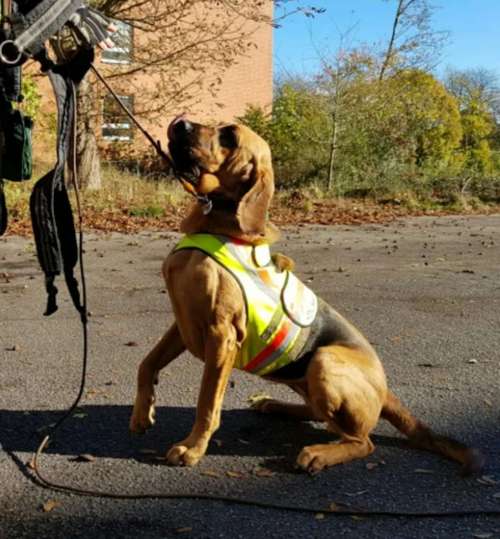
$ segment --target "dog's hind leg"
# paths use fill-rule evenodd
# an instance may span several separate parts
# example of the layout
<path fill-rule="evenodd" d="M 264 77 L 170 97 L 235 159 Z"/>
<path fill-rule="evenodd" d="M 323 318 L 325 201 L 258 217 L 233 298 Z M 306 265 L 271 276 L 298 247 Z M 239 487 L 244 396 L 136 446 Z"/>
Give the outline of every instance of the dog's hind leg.
<path fill-rule="evenodd" d="M 158 377 L 159 371 L 181 354 L 185 350 L 185 346 L 180 335 L 177 325 L 174 323 L 144 359 L 139 366 L 137 379 L 137 392 L 133 412 L 130 421 L 130 431 L 134 433 L 141 433 L 154 424 L 155 420 L 155 410 L 154 405 L 155 399 L 154 386 L 158 381 Z"/>
<path fill-rule="evenodd" d="M 286 416 L 295 418 L 306 421 L 311 421 L 322 420 L 318 416 L 308 404 L 301 404 L 289 403 L 269 398 L 264 398 L 252 404 L 252 408 L 261 413 Z"/>
<path fill-rule="evenodd" d="M 375 449 L 370 437 L 370 433 L 376 425 L 379 418 L 385 391 L 385 378 L 381 370 L 379 375 L 378 358 L 341 346 L 331 346 L 318 349 L 311 361 L 307 374 L 308 389 L 306 398 L 315 414 L 328 424 L 329 429 L 340 436 L 340 441 L 334 443 L 305 446 L 297 458 L 297 464 L 303 469 L 312 473 L 318 472 L 324 468 L 367 456 Z"/>

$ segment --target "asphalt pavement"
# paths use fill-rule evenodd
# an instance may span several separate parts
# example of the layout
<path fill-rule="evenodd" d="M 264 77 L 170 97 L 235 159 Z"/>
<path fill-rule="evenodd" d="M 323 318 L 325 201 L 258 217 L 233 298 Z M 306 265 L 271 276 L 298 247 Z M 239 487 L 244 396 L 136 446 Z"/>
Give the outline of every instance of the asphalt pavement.
<path fill-rule="evenodd" d="M 361 328 L 382 356 L 392 389 L 422 419 L 435 429 L 481 449 L 487 458 L 486 468 L 479 476 L 462 478 L 455 463 L 408 447 L 399 433 L 382 421 L 373 436 L 377 450 L 369 457 L 310 476 L 295 469 L 294 460 L 303 446 L 333 440 L 321 424 L 259 415 L 247 406 L 251 396 L 266 394 L 291 400 L 297 399 L 290 390 L 235 371 L 226 395 L 221 426 L 201 463 L 195 469 L 167 467 L 161 459 L 168 448 L 190 431 L 202 370 L 200 361 L 185 353 L 163 371 L 157 391 L 157 425 L 143 437 L 130 437 L 128 429 L 138 364 L 172 320 L 172 312 L 160 273 L 161 262 L 180 236 L 176 233 L 146 232 L 134 235 L 86 235 L 85 256 L 90 312 L 90 355 L 85 396 L 72 418 L 66 422 L 40 462 L 43 473 L 53 481 L 83 488 L 131 494 L 163 493 L 212 494 L 318 508 L 314 513 L 269 509 L 208 500 L 119 500 L 85 497 L 47 490 L 38 485 L 29 464 L 45 428 L 58 420 L 77 394 L 81 367 L 81 329 L 62 281 L 59 285 L 60 311 L 44 318 L 45 294 L 32 240 L 15 237 L 0 238 L 0 538 L 211 538 L 351 537 L 362 538 L 500 538 L 500 516 L 411 517 L 387 518 L 338 516 L 320 512 L 330 506 L 406 512 L 487 511 L 500 509 L 500 215 L 485 216 L 408 218 L 387 225 L 339 226 L 306 226 L 287 228 L 275 249 L 295 258 L 298 274 L 320 295 Z"/>

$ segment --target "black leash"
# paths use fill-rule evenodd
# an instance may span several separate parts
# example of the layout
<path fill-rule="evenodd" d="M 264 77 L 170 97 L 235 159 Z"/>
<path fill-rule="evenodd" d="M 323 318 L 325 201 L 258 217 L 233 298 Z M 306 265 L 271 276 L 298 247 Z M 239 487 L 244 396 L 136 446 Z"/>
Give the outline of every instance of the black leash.
<path fill-rule="evenodd" d="M 165 493 L 127 494 L 110 492 L 105 490 L 91 490 L 58 483 L 46 478 L 40 471 L 39 461 L 41 456 L 58 430 L 72 415 L 82 398 L 85 389 L 88 361 L 88 342 L 87 295 L 84 265 L 83 232 L 83 218 L 78 181 L 76 161 L 76 139 L 77 119 L 76 92 L 75 83 L 71 81 L 70 86 L 74 103 L 72 125 L 72 182 L 74 187 L 78 218 L 78 232 L 79 244 L 78 248 L 81 282 L 82 331 L 83 351 L 81 379 L 78 393 L 73 403 L 51 429 L 49 434 L 45 436 L 35 452 L 32 462 L 32 469 L 41 486 L 56 491 L 83 496 L 122 500 L 171 499 L 182 499 L 216 501 L 263 508 L 315 514 L 322 513 L 343 516 L 389 518 L 405 517 L 410 518 L 447 518 L 472 516 L 495 517 L 500 516 L 500 509 L 478 510 L 429 511 L 371 510 L 359 507 L 355 508 L 346 503 L 334 502 L 326 507 L 316 507 L 308 505 L 270 502 L 249 498 L 198 493 Z M 171 161 L 167 154 L 161 149 L 161 145 L 140 125 L 119 99 L 93 65 L 93 70 L 127 114 L 155 148 L 159 154 L 169 162 Z"/>
<path fill-rule="evenodd" d="M 175 177 L 182 185 L 185 190 L 190 194 L 195 197 L 198 202 L 203 205 L 205 214 L 210 213 L 213 205 L 211 199 L 206 195 L 199 195 L 192 186 L 191 182 L 183 178 L 181 174 L 176 169 L 175 165 L 170 157 L 163 149 L 159 140 L 155 140 L 151 135 L 140 123 L 135 116 L 121 100 L 102 74 L 97 69 L 94 64 L 91 64 L 91 68 L 96 76 L 106 88 L 113 97 L 117 103 L 134 124 L 141 132 L 154 148 L 158 154 L 169 166 L 173 172 Z M 186 184 L 190 185 L 192 187 L 188 188 Z"/>

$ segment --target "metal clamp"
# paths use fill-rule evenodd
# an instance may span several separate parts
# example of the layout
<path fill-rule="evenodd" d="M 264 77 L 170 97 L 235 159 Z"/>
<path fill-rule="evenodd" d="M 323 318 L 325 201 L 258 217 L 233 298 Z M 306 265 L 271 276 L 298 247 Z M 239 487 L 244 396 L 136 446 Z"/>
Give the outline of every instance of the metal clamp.
<path fill-rule="evenodd" d="M 0 45 L 0 61 L 5 64 L 10 65 L 15 65 L 21 60 L 23 55 L 23 51 L 19 48 L 15 41 L 11 40 L 4 40 Z M 7 46 L 11 50 L 5 50 Z M 14 53 L 17 56 L 13 56 Z"/>

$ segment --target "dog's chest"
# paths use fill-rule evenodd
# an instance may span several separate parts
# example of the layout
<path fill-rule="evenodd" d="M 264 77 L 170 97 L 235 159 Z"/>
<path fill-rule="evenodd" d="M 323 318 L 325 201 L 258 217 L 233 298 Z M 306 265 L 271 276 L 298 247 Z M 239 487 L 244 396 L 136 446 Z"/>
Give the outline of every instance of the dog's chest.
<path fill-rule="evenodd" d="M 187 249 L 195 249 L 203 251 L 230 272 L 239 284 L 244 295 L 247 318 L 247 336 L 239 352 L 236 362 L 237 368 L 260 375 L 268 374 L 298 358 L 310 333 L 310 327 L 316 317 L 318 306 L 317 296 L 297 278 L 292 272 L 279 270 L 272 262 L 268 245 L 252 245 L 223 236 L 206 234 L 185 235 L 174 250 Z"/>

